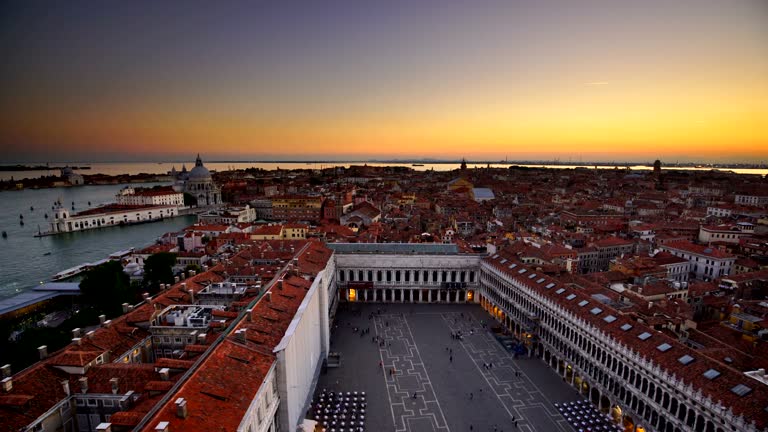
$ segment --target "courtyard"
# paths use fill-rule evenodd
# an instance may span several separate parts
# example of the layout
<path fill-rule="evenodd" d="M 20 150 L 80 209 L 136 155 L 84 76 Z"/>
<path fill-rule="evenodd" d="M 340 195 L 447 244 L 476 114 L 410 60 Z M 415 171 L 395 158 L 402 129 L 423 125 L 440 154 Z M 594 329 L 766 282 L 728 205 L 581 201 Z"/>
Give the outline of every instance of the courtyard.
<path fill-rule="evenodd" d="M 501 431 L 549 432 L 573 430 L 554 405 L 581 400 L 581 396 L 541 361 L 524 355 L 514 356 L 497 341 L 490 329 L 492 319 L 479 305 L 469 304 L 442 305 L 408 304 L 348 304 L 337 314 L 331 340 L 331 351 L 341 354 L 341 367 L 327 369 L 319 378 L 316 394 L 324 391 L 367 392 L 366 431 L 422 432 Z M 451 337 L 461 331 L 462 339 Z"/>

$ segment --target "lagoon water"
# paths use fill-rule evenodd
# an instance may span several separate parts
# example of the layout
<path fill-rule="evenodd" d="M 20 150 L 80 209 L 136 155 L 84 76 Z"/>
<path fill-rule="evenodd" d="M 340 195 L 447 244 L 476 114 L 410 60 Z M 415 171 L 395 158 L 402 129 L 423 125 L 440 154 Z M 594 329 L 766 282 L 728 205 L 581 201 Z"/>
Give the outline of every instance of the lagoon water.
<path fill-rule="evenodd" d="M 456 170 L 460 167 L 460 163 L 439 163 L 421 162 L 417 167 L 410 163 L 352 162 L 204 162 L 206 167 L 211 170 L 222 171 L 233 169 L 259 168 L 267 170 L 284 169 L 320 169 L 334 167 L 347 167 L 351 165 L 386 166 L 396 166 L 412 168 L 421 171 L 427 170 L 444 171 Z M 165 174 L 174 167 L 179 171 L 185 164 L 188 170 L 194 167 L 194 160 L 185 162 L 125 162 L 103 163 L 75 162 L 69 164 L 75 166 L 90 166 L 88 170 L 76 171 L 82 174 L 105 174 L 110 175 L 147 173 L 148 174 Z M 0 180 L 18 179 L 39 177 L 45 175 L 59 175 L 58 169 L 48 171 L 10 171 L 0 172 Z M 768 169 L 762 168 L 740 168 L 726 169 L 722 170 L 735 172 L 741 174 L 753 174 L 768 175 Z M 572 165 L 520 164 L 522 166 L 568 169 L 577 167 Z M 678 167 L 666 167 L 662 169 L 708 171 L 712 168 Z M 634 165 L 629 168 L 635 170 L 652 170 L 652 167 L 644 165 Z M 501 163 L 489 164 L 494 168 L 508 168 L 511 164 Z M 488 166 L 487 164 L 476 164 L 469 162 L 467 167 L 472 168 L 476 167 L 481 168 Z M 597 166 L 601 169 L 613 169 L 614 165 L 607 164 Z M 55 166 L 66 165 L 57 162 Z M 584 168 L 593 168 L 588 165 Z"/>
<path fill-rule="evenodd" d="M 55 273 L 77 265 L 102 259 L 114 252 L 132 247 L 140 248 L 153 243 L 163 233 L 176 231 L 195 222 L 195 216 L 184 216 L 146 224 L 122 227 L 109 227 L 74 233 L 35 238 L 39 226 L 43 232 L 47 229 L 49 220 L 53 217 L 52 205 L 58 198 L 70 209 L 74 200 L 76 212 L 89 208 L 88 201 L 94 206 L 114 201 L 114 194 L 125 185 L 109 185 L 0 192 L 0 231 L 7 231 L 8 238 L 0 238 L 0 298 L 5 298 L 32 288 L 41 281 L 49 280 Z M 23 216 L 24 225 L 20 226 L 20 215 Z M 47 212 L 48 220 L 43 217 Z"/>

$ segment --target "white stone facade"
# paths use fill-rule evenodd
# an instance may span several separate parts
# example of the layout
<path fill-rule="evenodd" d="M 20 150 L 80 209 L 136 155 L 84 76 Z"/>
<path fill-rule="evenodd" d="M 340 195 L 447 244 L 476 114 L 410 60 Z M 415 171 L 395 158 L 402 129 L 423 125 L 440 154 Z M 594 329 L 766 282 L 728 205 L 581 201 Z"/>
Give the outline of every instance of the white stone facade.
<path fill-rule="evenodd" d="M 237 430 L 239 432 L 274 432 L 279 430 L 277 422 L 277 412 L 280 401 L 278 390 L 276 368 L 276 363 L 273 364 L 260 386 L 256 395 L 252 401 Z"/>
<path fill-rule="evenodd" d="M 115 226 L 160 220 L 165 218 L 178 216 L 178 208 L 175 206 L 154 206 L 134 209 L 118 210 L 82 215 L 70 215 L 69 211 L 63 208 L 59 208 L 54 215 L 54 219 L 51 223 L 51 229 L 50 233 L 59 233 L 81 231 L 98 228 L 111 226 Z"/>
<path fill-rule="evenodd" d="M 278 420 L 280 424 L 287 425 L 288 430 L 295 430 L 296 426 L 301 423 L 308 408 L 313 390 L 323 362 L 327 357 L 329 350 L 328 331 L 330 327 L 328 316 L 328 287 L 324 269 L 319 273 L 306 295 L 281 341 L 273 350 L 277 357 L 277 377 L 278 389 L 281 402 L 278 409 Z M 273 287 L 274 295 L 279 295 L 279 287 Z"/>
<path fill-rule="evenodd" d="M 166 191 L 162 191 L 153 193 L 152 190 L 137 190 L 130 187 L 126 187 L 119 192 L 116 196 L 116 203 L 122 205 L 145 206 L 157 206 L 161 205 L 182 207 L 184 203 L 183 193 L 178 192 L 170 193 Z"/>
<path fill-rule="evenodd" d="M 687 383 L 677 378 L 674 373 L 655 364 L 648 355 L 642 355 L 625 344 L 549 299 L 530 287 L 510 277 L 483 261 L 480 297 L 481 304 L 509 329 L 515 333 L 530 332 L 535 335 L 530 348 L 532 354 L 541 358 L 596 405 L 632 418 L 636 426 L 643 426 L 646 431 L 678 432 L 683 431 L 758 431 L 747 419 L 737 416 Z"/>

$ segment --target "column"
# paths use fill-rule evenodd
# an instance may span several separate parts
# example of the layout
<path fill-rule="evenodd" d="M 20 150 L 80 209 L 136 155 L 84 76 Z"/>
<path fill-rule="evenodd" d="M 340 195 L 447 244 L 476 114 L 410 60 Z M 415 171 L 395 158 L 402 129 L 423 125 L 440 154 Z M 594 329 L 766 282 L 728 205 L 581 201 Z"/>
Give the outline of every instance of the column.
<path fill-rule="evenodd" d="M 363 301 L 366 302 L 368 301 L 368 291 L 370 290 L 366 289 L 365 289 L 363 293 L 363 297 L 364 297 Z"/>
<path fill-rule="evenodd" d="M 420 289 L 417 290 L 418 300 L 416 300 L 420 303 L 422 300 L 422 290 Z"/>
<path fill-rule="evenodd" d="M 433 302 L 433 294 L 434 290 L 430 289 L 428 292 L 428 301 L 429 303 Z"/>

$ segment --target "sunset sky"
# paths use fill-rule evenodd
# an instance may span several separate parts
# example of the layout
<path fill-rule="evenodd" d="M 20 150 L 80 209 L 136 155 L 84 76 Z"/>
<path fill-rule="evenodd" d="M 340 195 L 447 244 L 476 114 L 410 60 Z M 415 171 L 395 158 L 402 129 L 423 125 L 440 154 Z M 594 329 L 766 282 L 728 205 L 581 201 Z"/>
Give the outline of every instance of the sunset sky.
<path fill-rule="evenodd" d="M 768 0 L 533 0 L 525 1 L 385 0 L 255 0 L 239 2 L 40 1 L 24 0 L 0 5 L 0 79 L 0 161 L 159 160 L 205 153 L 208 159 L 356 159 L 379 158 L 566 159 L 646 161 L 656 159 L 768 162 Z"/>

